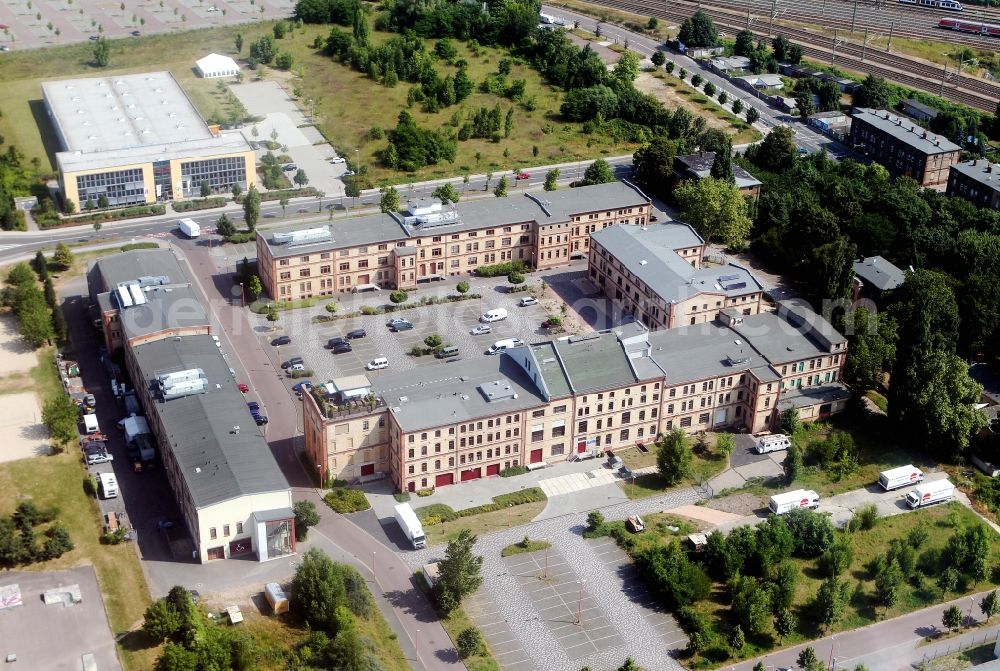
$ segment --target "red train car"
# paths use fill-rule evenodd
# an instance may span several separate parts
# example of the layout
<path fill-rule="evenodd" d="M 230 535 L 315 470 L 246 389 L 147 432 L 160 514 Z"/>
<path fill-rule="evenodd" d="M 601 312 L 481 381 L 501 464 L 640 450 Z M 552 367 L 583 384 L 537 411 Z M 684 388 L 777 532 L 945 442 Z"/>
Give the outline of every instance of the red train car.
<path fill-rule="evenodd" d="M 938 26 L 939 28 L 994 37 L 1000 37 L 1000 25 L 989 24 L 956 19 L 945 18 L 940 20 Z"/>

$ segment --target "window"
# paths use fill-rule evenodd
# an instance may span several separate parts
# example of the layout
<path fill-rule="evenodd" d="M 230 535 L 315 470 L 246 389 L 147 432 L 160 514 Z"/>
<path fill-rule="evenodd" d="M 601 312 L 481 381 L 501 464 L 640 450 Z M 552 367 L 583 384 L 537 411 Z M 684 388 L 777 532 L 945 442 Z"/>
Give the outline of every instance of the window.
<path fill-rule="evenodd" d="M 217 537 L 217 530 L 215 527 L 211 527 L 209 531 L 210 533 L 210 539 L 215 540 Z"/>
<path fill-rule="evenodd" d="M 619 440 L 622 441 L 627 441 L 629 438 L 629 431 L 628 429 L 624 429 L 620 431 L 620 435 Z"/>
<path fill-rule="evenodd" d="M 692 421 L 691 417 L 685 417 L 680 420 L 680 426 L 683 427 L 690 427 L 692 423 Z"/>
<path fill-rule="evenodd" d="M 578 433 L 586 433 L 588 429 L 588 424 L 587 420 L 583 420 L 578 423 Z"/>
<path fill-rule="evenodd" d="M 544 433 L 544 429 L 536 427 L 532 430 L 531 437 L 531 442 L 539 442 L 543 439 Z"/>
<path fill-rule="evenodd" d="M 532 416 L 534 418 L 543 417 L 545 413 L 545 409 L 540 409 L 542 410 L 537 410 L 533 411 Z"/>
<path fill-rule="evenodd" d="M 237 522 L 236 525 L 236 531 L 237 535 L 240 535 L 244 533 L 243 529 L 243 525 L 241 522 Z"/>
<path fill-rule="evenodd" d="M 552 445 L 551 452 L 552 456 L 564 454 L 565 450 L 565 443 L 559 443 Z"/>
<path fill-rule="evenodd" d="M 557 414 L 566 412 L 568 406 L 564 405 L 560 405 L 553 408 L 553 412 Z"/>
<path fill-rule="evenodd" d="M 629 412 L 625 412 L 623 414 L 622 412 L 621 423 L 626 424 L 630 423 L 631 419 L 631 413 Z"/>
<path fill-rule="evenodd" d="M 230 535 L 230 525 L 227 524 L 223 526 L 223 533 L 224 537 L 229 537 Z"/>
<path fill-rule="evenodd" d="M 699 415 L 699 419 L 698 420 L 700 424 L 707 424 L 709 421 L 709 417 L 710 417 L 709 413 L 703 413 Z"/>
<path fill-rule="evenodd" d="M 554 425 L 552 429 L 552 437 L 561 437 L 565 435 L 565 423 L 562 424 Z"/>

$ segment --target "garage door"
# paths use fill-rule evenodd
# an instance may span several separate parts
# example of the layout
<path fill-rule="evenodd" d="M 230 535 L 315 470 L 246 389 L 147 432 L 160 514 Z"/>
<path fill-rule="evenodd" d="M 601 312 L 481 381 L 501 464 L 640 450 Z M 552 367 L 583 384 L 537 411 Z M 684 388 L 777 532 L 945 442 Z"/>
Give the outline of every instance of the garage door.
<path fill-rule="evenodd" d="M 536 449 L 531 451 L 530 456 L 530 463 L 537 463 L 543 460 L 543 449 Z"/>
<path fill-rule="evenodd" d="M 487 465 L 486 475 L 489 476 L 495 475 L 499 475 L 500 471 L 500 464 Z"/>
<path fill-rule="evenodd" d="M 439 487 L 443 486 L 452 485 L 454 482 L 454 477 L 453 473 L 449 473 L 445 474 L 440 474 L 435 477 L 435 487 Z"/>
<path fill-rule="evenodd" d="M 209 560 L 224 559 L 225 557 L 225 550 L 224 546 L 220 546 L 216 547 L 207 549 L 207 556 Z"/>
<path fill-rule="evenodd" d="M 578 453 L 582 453 L 586 451 L 587 447 L 586 440 L 582 440 L 577 442 L 577 451 Z"/>
<path fill-rule="evenodd" d="M 366 464 L 361 466 L 361 476 L 373 475 L 375 472 L 375 464 Z"/>
<path fill-rule="evenodd" d="M 461 481 L 467 481 L 477 479 L 482 477 L 481 468 L 477 468 L 473 469 L 462 471 L 461 476 Z"/>

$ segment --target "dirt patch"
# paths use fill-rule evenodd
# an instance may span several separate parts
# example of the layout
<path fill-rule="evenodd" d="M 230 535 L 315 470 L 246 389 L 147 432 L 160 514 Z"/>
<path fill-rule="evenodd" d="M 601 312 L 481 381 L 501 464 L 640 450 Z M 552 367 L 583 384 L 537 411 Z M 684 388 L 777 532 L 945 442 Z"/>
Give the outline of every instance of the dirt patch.
<path fill-rule="evenodd" d="M 739 493 L 706 502 L 705 507 L 739 516 L 747 516 L 766 506 L 767 502 L 767 497 L 748 493 Z"/>
<path fill-rule="evenodd" d="M 697 522 L 700 529 L 708 526 L 712 527 L 728 523 L 737 521 L 745 515 L 737 514 L 726 511 L 714 509 L 707 506 L 686 505 L 664 511 L 666 513 L 683 517 Z"/>
<path fill-rule="evenodd" d="M 709 127 L 722 129 L 727 132 L 733 132 L 732 124 L 706 112 L 705 108 L 690 99 L 695 96 L 705 96 L 699 92 L 689 95 L 684 95 L 679 91 L 691 91 L 686 84 L 679 83 L 675 77 L 666 80 L 660 79 L 647 72 L 641 72 L 635 82 L 635 87 L 640 91 L 651 95 L 665 104 L 668 109 L 679 107 L 685 108 L 696 116 L 704 118 Z M 677 83 L 678 87 L 672 87 L 667 84 L 668 81 L 672 83 Z"/>
<path fill-rule="evenodd" d="M 51 450 L 47 428 L 41 423 L 41 410 L 33 392 L 0 395 L 0 433 L 4 434 L 4 439 L 0 444 L 0 462 L 12 461 L 40 455 L 50 454 Z"/>
<path fill-rule="evenodd" d="M 22 339 L 18 331 L 16 320 L 11 314 L 5 314 L 0 317 L 0 375 L 29 371 L 38 365 L 38 359 L 34 349 L 27 345 Z"/>

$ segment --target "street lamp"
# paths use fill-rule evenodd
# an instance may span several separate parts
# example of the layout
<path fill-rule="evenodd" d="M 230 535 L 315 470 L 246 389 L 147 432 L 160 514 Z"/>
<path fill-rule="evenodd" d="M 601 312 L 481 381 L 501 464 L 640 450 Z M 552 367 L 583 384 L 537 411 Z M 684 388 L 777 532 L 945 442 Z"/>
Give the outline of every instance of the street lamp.
<path fill-rule="evenodd" d="M 245 307 L 244 288 L 243 282 L 240 282 L 239 284 L 241 296 L 241 307 Z"/>
<path fill-rule="evenodd" d="M 587 579 L 581 579 L 579 582 L 580 586 L 576 624 L 579 626 L 582 626 L 582 603 L 584 588 Z"/>
<path fill-rule="evenodd" d="M 508 504 L 507 509 L 507 526 L 510 527 L 511 525 L 511 520 L 510 515 L 512 507 L 512 504 Z"/>
<path fill-rule="evenodd" d="M 316 467 L 318 471 L 318 477 L 321 490 L 322 489 L 324 485 L 323 479 L 324 480 L 323 476 L 322 465 L 317 463 Z"/>
<path fill-rule="evenodd" d="M 414 643 L 415 647 L 415 653 L 418 661 L 420 661 L 419 642 L 419 638 L 421 630 L 416 628 L 415 633 Z"/>
<path fill-rule="evenodd" d="M 376 551 L 372 550 L 372 563 L 371 567 L 373 580 L 377 585 L 377 581 L 375 569 Z"/>

